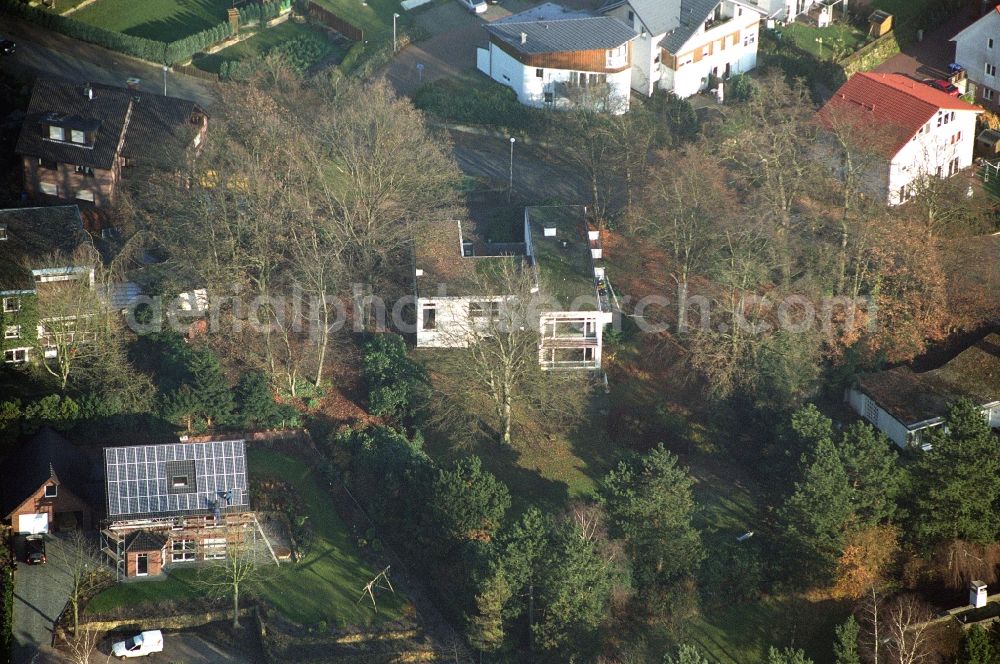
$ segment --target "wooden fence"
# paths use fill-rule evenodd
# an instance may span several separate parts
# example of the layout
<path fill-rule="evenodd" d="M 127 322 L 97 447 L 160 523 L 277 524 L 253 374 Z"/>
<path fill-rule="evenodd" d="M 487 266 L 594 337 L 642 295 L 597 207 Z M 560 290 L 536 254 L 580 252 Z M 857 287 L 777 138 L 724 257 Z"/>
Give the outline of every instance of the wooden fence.
<path fill-rule="evenodd" d="M 343 19 L 315 2 L 310 2 L 308 9 L 308 13 L 309 17 L 335 30 L 354 42 L 363 42 L 364 38 L 364 33 L 362 29 Z"/>

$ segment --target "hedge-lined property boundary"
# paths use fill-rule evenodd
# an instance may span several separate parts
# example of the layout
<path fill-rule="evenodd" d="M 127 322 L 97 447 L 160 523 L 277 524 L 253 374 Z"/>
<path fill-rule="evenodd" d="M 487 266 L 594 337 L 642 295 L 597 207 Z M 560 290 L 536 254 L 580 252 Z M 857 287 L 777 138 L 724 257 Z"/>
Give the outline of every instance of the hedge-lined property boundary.
<path fill-rule="evenodd" d="M 20 0 L 0 0 L 0 12 L 11 14 L 72 38 L 95 44 L 114 51 L 155 63 L 170 65 L 185 62 L 195 54 L 233 35 L 233 26 L 227 21 L 222 21 L 215 26 L 173 42 L 163 42 L 125 34 L 85 23 L 69 16 L 58 15 L 26 4 Z M 239 10 L 240 24 L 268 20 L 290 7 L 288 1 L 277 0 L 261 5 L 248 5 Z"/>
<path fill-rule="evenodd" d="M 0 664 L 11 664 L 13 660 L 13 650 L 14 646 L 13 631 L 14 585 L 14 578 L 12 562 L 7 556 L 0 555 Z"/>

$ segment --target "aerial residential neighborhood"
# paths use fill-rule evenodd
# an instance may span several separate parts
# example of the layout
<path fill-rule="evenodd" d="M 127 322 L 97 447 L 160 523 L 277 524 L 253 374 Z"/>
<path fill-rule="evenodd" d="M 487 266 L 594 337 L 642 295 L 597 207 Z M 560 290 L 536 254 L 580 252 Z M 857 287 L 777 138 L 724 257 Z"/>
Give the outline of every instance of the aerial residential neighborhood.
<path fill-rule="evenodd" d="M 374 662 L 586 662 L 612 664 L 992 664 L 1000 660 L 1000 3 L 978 0 L 0 0 L 0 664 L 92 664 L 123 658 L 162 664 Z"/>

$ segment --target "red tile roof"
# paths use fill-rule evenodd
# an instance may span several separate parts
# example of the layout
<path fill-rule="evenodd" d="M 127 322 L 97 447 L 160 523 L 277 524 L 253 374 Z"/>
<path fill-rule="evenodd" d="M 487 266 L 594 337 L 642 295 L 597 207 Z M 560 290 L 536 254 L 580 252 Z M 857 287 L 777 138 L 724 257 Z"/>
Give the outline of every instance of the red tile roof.
<path fill-rule="evenodd" d="M 983 112 L 980 108 L 945 93 L 921 82 L 899 74 L 864 72 L 854 75 L 838 89 L 834 95 L 819 111 L 819 121 L 829 126 L 835 115 L 846 113 L 853 116 L 855 111 L 859 112 L 856 118 L 863 127 L 884 135 L 885 144 L 880 151 L 887 156 L 893 156 L 940 110 Z"/>

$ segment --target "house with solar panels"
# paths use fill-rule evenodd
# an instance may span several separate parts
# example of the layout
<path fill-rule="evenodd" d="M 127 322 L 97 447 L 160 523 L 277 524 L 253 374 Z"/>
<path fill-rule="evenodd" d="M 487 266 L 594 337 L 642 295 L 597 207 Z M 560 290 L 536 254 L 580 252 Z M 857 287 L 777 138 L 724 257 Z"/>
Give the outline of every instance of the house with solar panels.
<path fill-rule="evenodd" d="M 102 528 L 102 552 L 117 569 L 119 579 L 159 575 L 164 567 L 226 558 L 227 548 L 263 533 L 249 505 L 245 440 L 227 440 L 113 447 L 103 449 L 108 517 Z"/>

